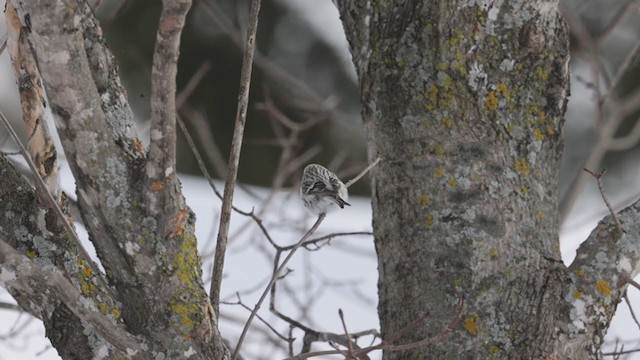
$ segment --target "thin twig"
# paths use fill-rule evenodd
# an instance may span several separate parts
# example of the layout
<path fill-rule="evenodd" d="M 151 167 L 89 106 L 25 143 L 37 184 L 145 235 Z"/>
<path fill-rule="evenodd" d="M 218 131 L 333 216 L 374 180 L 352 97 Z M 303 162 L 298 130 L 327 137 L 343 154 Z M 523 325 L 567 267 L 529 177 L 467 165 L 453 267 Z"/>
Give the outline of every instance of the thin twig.
<path fill-rule="evenodd" d="M 613 352 L 605 353 L 601 354 L 604 356 L 618 356 L 624 354 L 629 354 L 633 353 L 640 352 L 640 348 L 635 348 L 637 349 L 627 350 L 622 350 Z"/>
<path fill-rule="evenodd" d="M 353 355 L 357 358 L 376 350 L 399 351 L 417 348 L 427 346 L 443 339 L 453 331 L 462 318 L 462 311 L 464 307 L 464 301 L 460 300 L 456 314 L 446 327 L 438 334 L 432 337 L 408 344 L 398 345 L 391 345 L 391 340 L 384 340 L 379 344 L 371 346 L 355 351 Z M 343 351 L 332 350 L 330 351 L 321 351 L 305 353 L 283 359 L 286 360 L 299 360 L 328 355 L 343 354 Z M 401 330 L 391 338 L 394 340 L 400 338 L 404 334 L 417 326 L 425 318 L 421 318 Z"/>
<path fill-rule="evenodd" d="M 19 306 L 18 305 L 4 302 L 0 302 L 0 309 L 5 310 L 11 310 L 20 312 L 24 312 L 24 310 Z"/>
<path fill-rule="evenodd" d="M 3 53 L 6 47 L 8 35 L 9 34 L 5 34 L 0 42 L 0 56 Z"/>
<path fill-rule="evenodd" d="M 175 103 L 176 109 L 180 109 L 185 103 L 190 96 L 210 70 L 211 66 L 208 61 L 204 61 L 197 70 L 184 87 L 176 96 Z"/>
<path fill-rule="evenodd" d="M 212 275 L 210 295 L 211 304 L 213 305 L 215 317 L 219 317 L 219 306 L 220 292 L 229 231 L 231 210 L 239 162 L 243 136 L 246 120 L 252 68 L 255 47 L 258 18 L 261 2 L 260 0 L 252 0 L 249 17 L 249 26 L 245 43 L 236 118 L 234 131 L 223 198 L 218 235 L 216 245 Z M 238 353 L 237 347 L 233 356 L 234 360 Z"/>
<path fill-rule="evenodd" d="M 630 278 L 628 278 L 624 280 L 626 281 L 626 282 L 634 287 L 639 290 L 640 290 L 640 284 L 634 280 Z"/>
<path fill-rule="evenodd" d="M 253 319 L 256 315 L 264 300 L 269 293 L 282 272 L 284 268 L 293 256 L 298 248 L 304 243 L 308 237 L 312 235 L 326 217 L 326 214 L 320 214 L 314 224 L 304 235 L 298 242 L 296 247 L 294 247 L 280 265 L 274 272 L 269 283 L 263 292 L 259 300 L 256 304 L 246 323 L 233 353 L 232 360 L 236 359 L 239 353 L 242 344 Z"/>
<path fill-rule="evenodd" d="M 623 297 L 630 311 L 632 318 L 640 330 L 640 323 L 637 318 L 632 306 L 630 302 L 627 294 L 625 293 Z"/>
<path fill-rule="evenodd" d="M 606 172 L 606 168 L 599 172 L 594 172 L 588 169 L 582 169 L 591 175 L 596 178 L 598 187 L 601 194 L 603 200 L 605 204 L 609 210 L 612 217 L 616 225 L 618 231 L 621 233 L 624 231 L 619 220 L 616 214 L 606 196 L 602 180 L 602 178 Z"/>
<path fill-rule="evenodd" d="M 354 178 L 348 181 L 345 185 L 348 188 L 354 183 L 358 181 L 361 178 L 374 167 L 383 159 L 380 155 L 377 159 L 368 166 L 359 174 Z"/>
<path fill-rule="evenodd" d="M 279 338 L 282 340 L 289 342 L 291 338 L 287 338 L 287 337 L 279 333 L 277 329 L 276 329 L 266 320 L 259 315 L 255 316 L 274 334 Z M 237 301 L 234 303 L 224 303 L 227 305 L 238 305 L 247 310 L 250 312 L 253 310 L 248 306 L 242 302 L 240 295 L 237 291 L 236 293 Z"/>
<path fill-rule="evenodd" d="M 342 309 L 339 309 L 338 313 L 342 324 L 345 336 L 345 338 L 347 341 L 348 354 L 351 356 L 353 355 L 353 348 L 350 334 L 349 333 L 347 328 Z"/>
<path fill-rule="evenodd" d="M 295 96 L 289 98 L 301 99 L 304 102 L 311 105 L 307 107 L 309 111 L 324 113 L 329 114 L 335 124 L 344 128 L 353 134 L 359 134 L 357 128 L 348 116 L 336 108 L 334 103 L 323 98 L 306 84 L 295 77 L 274 63 L 265 55 L 258 50 L 255 55 L 255 65 L 262 70 L 262 72 L 276 83 L 282 85 L 280 88 L 286 89 L 287 93 Z M 228 18 L 215 1 L 209 0 L 198 2 L 204 8 L 204 12 L 208 14 L 216 25 L 240 48 L 242 45 L 242 39 L 239 31 L 234 26 L 233 22 Z M 300 111 L 306 111 L 298 106 Z"/>

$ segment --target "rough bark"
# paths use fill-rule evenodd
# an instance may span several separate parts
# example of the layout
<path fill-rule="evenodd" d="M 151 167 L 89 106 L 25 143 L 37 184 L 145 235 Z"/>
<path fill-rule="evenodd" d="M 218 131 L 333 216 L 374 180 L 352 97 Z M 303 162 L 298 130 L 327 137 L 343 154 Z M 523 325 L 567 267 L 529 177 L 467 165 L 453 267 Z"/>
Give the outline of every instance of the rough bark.
<path fill-rule="evenodd" d="M 380 154 L 385 160 L 372 171 L 373 223 L 379 266 L 379 313 L 383 337 L 390 337 L 427 310 L 431 315 L 426 322 L 401 340 L 407 343 L 436 335 L 451 321 L 460 298 L 466 300 L 462 322 L 448 338 L 427 348 L 384 353 L 384 359 L 533 359 L 558 357 L 562 359 L 596 359 L 608 324 L 624 291 L 621 281 L 638 273 L 638 204 L 624 211 L 621 220 L 626 233 L 617 232 L 610 218 L 603 221 L 579 251 L 577 260 L 568 268 L 562 263 L 559 250 L 557 208 L 558 173 L 563 144 L 561 132 L 568 90 L 568 33 L 554 1 L 373 1 L 337 1 L 361 84 L 363 113 L 371 160 Z"/>
<path fill-rule="evenodd" d="M 76 181 L 78 202 L 83 221 L 106 273 L 98 273 L 62 225 L 69 220 L 54 216 L 37 192 L 2 158 L 0 164 L 3 214 L 12 214 L 0 222 L 0 263 L 0 279 L 23 307 L 43 320 L 48 335 L 61 356 L 66 359 L 113 358 L 161 358 L 226 359 L 229 355 L 220 336 L 201 278 L 201 266 L 194 233 L 195 216 L 185 204 L 175 172 L 175 79 L 180 33 L 191 1 L 166 1 L 161 18 L 154 61 L 152 102 L 153 124 L 152 146 L 147 154 L 136 136 L 132 113 L 119 80 L 117 66 L 103 40 L 100 28 L 89 7 L 82 1 L 10 1 L 7 15 L 13 23 L 14 39 L 27 40 L 21 45 L 22 57 L 10 53 L 19 79 L 26 51 L 30 51 L 38 72 L 47 95 L 43 105 L 50 107 L 64 149 Z M 40 101 L 41 91 L 21 92 L 24 105 Z"/>

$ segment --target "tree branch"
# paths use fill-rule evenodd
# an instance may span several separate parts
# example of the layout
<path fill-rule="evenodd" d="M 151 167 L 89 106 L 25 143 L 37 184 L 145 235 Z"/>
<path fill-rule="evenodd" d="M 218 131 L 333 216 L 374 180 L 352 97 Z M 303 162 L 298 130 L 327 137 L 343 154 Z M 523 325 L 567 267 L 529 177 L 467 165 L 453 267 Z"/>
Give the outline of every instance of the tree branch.
<path fill-rule="evenodd" d="M 22 26 L 15 8 L 9 1 L 6 6 L 6 14 L 8 30 L 8 48 L 14 73 L 18 82 L 23 119 L 29 134 L 28 148 L 38 173 L 46 185 L 46 189 L 58 200 L 61 192 L 59 181 L 57 154 L 46 120 L 47 115 L 45 108 L 47 102 L 41 77 L 37 67 L 37 62 L 28 44 L 26 35 L 22 31 Z"/>
<path fill-rule="evenodd" d="M 252 69 L 258 22 L 258 16 L 261 4 L 261 0 L 252 0 L 250 9 L 248 30 L 245 44 L 239 91 L 235 125 L 228 165 L 228 170 L 224 190 L 219 229 L 216 246 L 210 291 L 210 300 L 214 308 L 215 317 L 218 318 L 219 312 L 220 291 L 227 245 L 232 204 L 237 175 L 247 111 Z M 238 355 L 236 350 L 234 357 Z"/>
<path fill-rule="evenodd" d="M 103 338 L 115 348 L 124 353 L 132 355 L 141 349 L 138 340 L 129 334 L 121 327 L 116 325 L 98 310 L 93 301 L 82 296 L 78 290 L 72 285 L 58 269 L 53 267 L 41 268 L 12 248 L 2 240 L 0 244 L 0 281 L 4 287 L 16 290 L 33 298 L 45 296 L 53 296 L 64 304 L 81 319 L 85 321 Z"/>
<path fill-rule="evenodd" d="M 79 206 L 82 212 L 84 222 L 109 277 L 117 283 L 131 279 L 131 267 L 122 248 L 127 240 L 136 236 L 136 232 L 132 232 L 122 225 L 134 221 L 131 212 L 139 196 L 139 191 L 131 192 L 129 184 L 143 156 L 136 145 L 137 139 L 133 131 L 133 115 L 126 102 L 126 96 L 117 76 L 117 69 L 112 57 L 104 45 L 98 25 L 88 6 L 80 0 L 64 1 L 43 1 L 18 2 L 12 1 L 24 26 L 28 26 L 27 36 L 40 70 L 58 132 L 76 182 Z M 60 12 L 60 8 L 66 8 L 73 16 Z"/>
<path fill-rule="evenodd" d="M 175 202 L 175 196 L 177 183 L 176 168 L 176 88 L 177 63 L 179 55 L 180 37 L 185 23 L 186 15 L 191 6 L 191 0 L 164 0 L 158 28 L 152 68 L 151 85 L 151 139 L 146 166 L 147 188 L 146 194 L 148 210 L 153 217 L 159 216 L 163 224 L 162 235 L 170 233 L 175 217 L 181 206 Z"/>
<path fill-rule="evenodd" d="M 605 217 L 592 232 L 587 239 L 578 249 L 575 260 L 568 268 L 568 274 L 571 281 L 565 289 L 565 300 L 573 307 L 570 313 L 571 321 L 569 331 L 576 334 L 581 333 L 591 334 L 591 330 L 607 328 L 617 306 L 625 292 L 627 282 L 640 272 L 640 257 L 638 253 L 638 242 L 640 238 L 640 200 L 633 204 L 617 214 L 618 225 L 611 214 Z M 622 227 L 625 231 L 619 231 L 618 226 Z"/>

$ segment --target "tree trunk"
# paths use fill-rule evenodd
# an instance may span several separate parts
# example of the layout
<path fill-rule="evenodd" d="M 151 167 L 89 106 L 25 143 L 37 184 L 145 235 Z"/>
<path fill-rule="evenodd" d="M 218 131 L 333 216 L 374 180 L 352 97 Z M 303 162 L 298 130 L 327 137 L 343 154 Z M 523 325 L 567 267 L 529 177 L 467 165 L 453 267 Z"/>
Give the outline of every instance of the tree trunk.
<path fill-rule="evenodd" d="M 450 335 L 428 347 L 384 352 L 384 359 L 600 359 L 599 347 L 624 288 L 618 286 L 626 276 L 637 274 L 637 247 L 632 244 L 638 233 L 637 205 L 620 214 L 626 233 L 619 231 L 608 217 L 580 250 L 576 261 L 568 268 L 561 261 L 558 238 L 557 198 L 559 166 L 563 148 L 562 127 L 568 93 L 568 33 L 555 1 L 470 2 L 466 1 L 353 1 L 338 2 L 361 85 L 364 120 L 371 160 L 379 155 L 385 159 L 372 171 L 373 225 L 379 264 L 379 313 L 383 338 L 391 338 L 427 311 L 430 317 L 394 344 L 412 342 L 438 335 L 456 315 L 457 303 L 464 300 L 461 320 Z M 608 255 L 601 258 L 592 256 L 600 251 Z"/>

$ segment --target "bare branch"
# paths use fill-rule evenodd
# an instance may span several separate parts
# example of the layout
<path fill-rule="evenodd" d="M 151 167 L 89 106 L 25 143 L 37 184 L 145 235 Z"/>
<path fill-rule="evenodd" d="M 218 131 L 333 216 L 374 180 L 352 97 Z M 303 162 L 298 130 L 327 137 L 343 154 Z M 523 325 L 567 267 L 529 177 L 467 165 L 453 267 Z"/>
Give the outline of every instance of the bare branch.
<path fill-rule="evenodd" d="M 282 88 L 289 90 L 290 94 L 306 103 L 310 104 L 314 112 L 327 113 L 331 118 L 335 124 L 344 128 L 352 133 L 358 133 L 357 128 L 352 120 L 345 114 L 335 109 L 335 104 L 331 101 L 327 101 L 316 92 L 303 82 L 293 76 L 288 72 L 269 60 L 267 56 L 256 50 L 255 59 L 255 65 L 259 67 L 268 77 L 277 83 L 282 85 Z M 207 0 L 199 3 L 214 22 L 240 49 L 243 45 L 243 41 L 239 31 L 235 29 L 232 21 L 226 17 L 224 13 L 215 1 Z"/>
<path fill-rule="evenodd" d="M 356 182 L 361 178 L 369 171 L 377 165 L 382 159 L 383 158 L 379 156 L 377 159 L 368 166 L 359 174 L 354 178 L 348 181 L 345 185 L 347 188 L 349 187 Z"/>
<path fill-rule="evenodd" d="M 602 178 L 606 172 L 606 169 L 596 173 L 590 170 L 585 168 L 584 170 L 595 178 L 596 178 L 598 187 L 602 198 L 605 204 L 609 210 L 611 216 L 614 220 L 618 231 L 622 232 L 623 230 L 615 212 L 607 198 L 603 185 Z"/>
<path fill-rule="evenodd" d="M 621 123 L 626 117 L 636 111 L 640 106 L 640 90 L 636 90 L 622 101 L 616 110 L 604 124 L 598 133 L 595 144 L 584 162 L 581 168 L 594 168 L 599 166 L 600 162 L 614 141 L 613 137 Z M 584 186 L 588 178 L 584 172 L 579 172 L 573 179 L 568 191 L 561 202 L 559 211 L 561 219 L 565 219 L 573 206 Z"/>
<path fill-rule="evenodd" d="M 246 119 L 253 61 L 259 12 L 261 4 L 260 0 L 252 0 L 249 17 L 249 26 L 245 43 L 243 62 L 242 67 L 234 132 L 232 142 L 227 175 L 225 184 L 218 236 L 216 246 L 211 284 L 210 299 L 217 319 L 219 312 L 220 289 L 221 285 L 228 238 L 231 211 L 234 192 Z M 233 357 L 237 356 L 238 350 L 237 348 Z"/>
<path fill-rule="evenodd" d="M 148 208 L 152 215 L 162 215 L 164 227 L 163 232 L 168 233 L 172 227 L 172 221 L 164 221 L 164 219 L 173 219 L 175 215 L 180 209 L 172 199 L 177 181 L 175 160 L 176 154 L 176 79 L 180 42 L 180 38 L 185 22 L 186 15 L 191 6 L 191 0 L 164 0 L 158 28 L 152 68 L 151 87 L 151 139 L 146 166 Z"/>
<path fill-rule="evenodd" d="M 455 315 L 446 327 L 438 334 L 432 337 L 415 342 L 401 345 L 392 345 L 391 343 L 402 337 L 402 335 L 414 328 L 426 319 L 426 315 L 421 317 L 392 336 L 392 340 L 384 340 L 380 343 L 376 345 L 353 351 L 354 358 L 359 358 L 375 350 L 400 351 L 422 347 L 438 342 L 451 334 L 462 318 L 462 311 L 464 307 L 464 301 L 462 300 L 458 303 L 458 308 Z M 327 355 L 338 354 L 344 354 L 344 352 L 339 350 L 325 351 L 309 352 L 286 358 L 285 360 L 300 360 Z"/>
<path fill-rule="evenodd" d="M 339 315 L 344 332 L 345 338 L 347 342 L 348 353 L 351 357 L 353 353 L 353 345 L 351 339 L 351 337 L 349 333 L 345 322 L 344 315 L 342 309 L 339 309 Z"/>
<path fill-rule="evenodd" d="M 633 320 L 637 327 L 640 329 L 640 323 L 637 318 L 629 299 L 627 294 L 625 293 L 623 297 L 628 308 L 631 314 Z"/>
<path fill-rule="evenodd" d="M 23 312 L 24 310 L 19 306 L 15 304 L 0 302 L 0 309 L 17 311 L 19 312 Z"/>
<path fill-rule="evenodd" d="M 302 245 L 307 238 L 311 236 L 323 221 L 325 218 L 326 214 L 321 214 L 313 225 L 296 244 L 297 246 L 292 249 L 287 256 L 277 268 L 274 272 L 270 281 L 260 297 L 247 321 L 233 353 L 232 360 L 235 360 L 239 354 L 240 349 L 246 335 L 254 317 L 255 317 L 264 300 L 269 293 L 287 264 L 293 256 L 298 248 Z"/>

